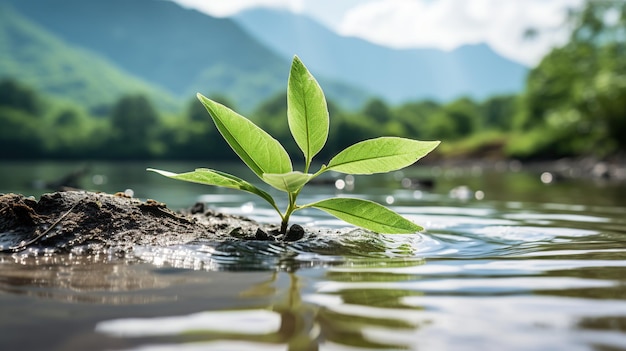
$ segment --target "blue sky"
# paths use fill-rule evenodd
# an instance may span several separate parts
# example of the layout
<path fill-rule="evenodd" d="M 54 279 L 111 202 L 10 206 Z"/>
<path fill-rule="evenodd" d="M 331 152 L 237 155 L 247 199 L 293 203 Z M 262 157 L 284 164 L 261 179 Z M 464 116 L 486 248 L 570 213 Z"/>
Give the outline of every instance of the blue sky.
<path fill-rule="evenodd" d="M 450 50 L 464 44 L 487 43 L 501 55 L 529 66 L 536 64 L 551 47 L 565 43 L 568 31 L 564 24 L 567 7 L 581 6 L 583 0 L 172 0 L 185 6 L 194 8 L 214 16 L 225 17 L 246 9 L 260 6 L 284 9 L 297 13 L 309 15 L 341 35 L 359 37 L 381 45 L 397 48 L 413 48 L 426 47 Z M 528 27 L 538 29 L 543 34 L 533 40 L 524 39 L 523 34 Z"/>

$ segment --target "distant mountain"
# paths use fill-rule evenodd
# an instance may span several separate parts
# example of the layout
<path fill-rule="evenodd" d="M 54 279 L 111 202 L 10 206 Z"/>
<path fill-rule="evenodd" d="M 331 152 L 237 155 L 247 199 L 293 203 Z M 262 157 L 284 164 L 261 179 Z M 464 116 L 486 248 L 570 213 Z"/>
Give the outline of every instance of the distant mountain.
<path fill-rule="evenodd" d="M 417 49 L 397 50 L 373 44 L 361 39 L 340 36 L 308 17 L 281 10 L 259 8 L 242 12 L 232 17 L 253 36 L 286 58 L 297 53 L 311 70 L 360 87 L 383 97 L 394 103 L 410 99 L 434 98 L 440 100 L 447 100 L 464 95 L 480 99 L 495 94 L 519 92 L 523 88 L 527 69 L 523 66 L 498 55 L 488 46 L 483 44 L 464 46 L 450 52 L 434 49 Z"/>
<path fill-rule="evenodd" d="M 162 108 L 173 110 L 179 107 L 177 100 L 168 93 L 124 71 L 109 61 L 87 50 L 80 49 L 66 43 L 22 16 L 6 4 L 0 3 L 0 78 L 13 78 L 50 95 L 72 101 L 88 108 L 93 108 L 112 103 L 125 94 L 141 92 L 150 96 Z"/>
<path fill-rule="evenodd" d="M 236 23 L 229 18 L 215 18 L 190 9 L 186 9 L 170 1 L 155 0 L 5 0 L 9 2 L 24 15 L 68 43 L 99 54 L 132 74 L 171 92 L 180 98 L 191 98 L 198 91 L 208 95 L 218 93 L 232 99 L 240 108 L 247 109 L 285 89 L 291 57 L 282 57 L 253 38 Z M 360 104 L 369 96 L 366 92 L 345 85 L 329 81 L 328 96 L 335 97 L 343 104 Z M 350 94 L 337 95 L 344 90 Z"/>

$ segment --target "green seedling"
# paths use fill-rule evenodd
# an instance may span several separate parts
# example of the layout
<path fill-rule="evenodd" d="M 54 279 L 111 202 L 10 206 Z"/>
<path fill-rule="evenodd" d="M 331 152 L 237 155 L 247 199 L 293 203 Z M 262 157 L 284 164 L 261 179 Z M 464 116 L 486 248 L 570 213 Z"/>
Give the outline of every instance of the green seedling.
<path fill-rule="evenodd" d="M 287 193 L 288 203 L 286 210 L 282 212 L 270 194 L 258 187 L 233 175 L 212 169 L 200 168 L 194 171 L 180 174 L 154 169 L 148 169 L 170 178 L 191 182 L 242 190 L 259 196 L 266 201 L 277 211 L 281 218 L 280 233 L 286 232 L 291 214 L 295 211 L 307 208 L 315 208 L 326 212 L 348 223 L 379 233 L 413 233 L 423 230 L 423 228 L 382 205 L 371 201 L 355 198 L 331 198 L 299 206 L 295 201 L 303 188 L 310 180 L 328 171 L 350 174 L 364 174 L 385 173 L 409 166 L 437 147 L 440 141 L 420 141 L 397 137 L 380 137 L 359 142 L 344 149 L 313 174 L 309 170 L 313 157 L 326 145 L 329 129 L 329 115 L 326 100 L 319 84 L 296 55 L 290 70 L 287 93 L 287 113 L 289 129 L 304 156 L 304 171 L 294 171 L 290 157 L 281 144 L 269 134 L 249 120 L 226 107 L 200 94 L 196 96 L 206 108 L 217 128 L 226 141 L 247 166 L 264 182 L 278 190 Z"/>

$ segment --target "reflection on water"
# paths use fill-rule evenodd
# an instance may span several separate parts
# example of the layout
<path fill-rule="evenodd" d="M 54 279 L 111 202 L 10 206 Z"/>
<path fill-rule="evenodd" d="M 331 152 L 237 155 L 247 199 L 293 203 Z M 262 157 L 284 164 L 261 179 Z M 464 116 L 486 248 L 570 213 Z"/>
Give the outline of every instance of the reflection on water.
<path fill-rule="evenodd" d="M 194 282 L 175 275 L 160 275 L 146 269 L 146 265 L 133 264 L 130 260 L 121 261 L 110 257 L 59 255 L 39 257 L 13 255 L 15 256 L 0 256 L 0 267 L 5 268 L 0 271 L 0 291 L 8 293 L 53 299 L 68 302 L 111 304 L 124 304 L 151 303 L 164 300 L 168 297 L 158 295 L 158 290 L 166 288 L 175 284 Z M 157 293 L 134 293 L 153 290 Z M 203 281 L 195 277 L 196 283 Z"/>
<path fill-rule="evenodd" d="M 184 338 L 189 349 L 198 349 L 202 347 L 217 347 L 216 342 L 220 348 L 257 350 L 262 345 L 275 348 L 262 347 L 262 349 L 284 349 L 285 344 L 290 350 L 316 350 L 322 345 L 346 345 L 365 348 L 407 348 L 404 344 L 371 340 L 365 332 L 367 328 L 415 329 L 415 324 L 398 320 L 390 315 L 384 316 L 369 313 L 365 310 L 355 314 L 337 311 L 331 306 L 325 306 L 323 299 L 319 300 L 313 295 L 302 296 L 300 278 L 293 273 L 283 274 L 283 278 L 289 277 L 289 285 L 282 291 L 273 286 L 280 274 L 275 274 L 269 281 L 253 286 L 249 289 L 240 293 L 241 298 L 264 296 L 272 300 L 272 304 L 263 308 L 212 311 L 172 317 L 152 318 L 125 318 L 100 322 L 96 326 L 96 331 L 116 337 L 132 338 L 178 336 Z M 399 299 L 408 296 L 401 292 L 371 290 L 371 295 L 367 289 L 353 293 L 347 292 L 341 305 L 348 306 L 354 303 L 367 303 L 371 306 L 390 307 L 398 308 Z M 141 346 L 140 350 L 158 350 L 168 348 L 162 345 L 153 347 Z M 389 296 L 395 296 L 394 300 L 389 300 Z"/>
<path fill-rule="evenodd" d="M 0 344 L 11 349 L 50 350 L 428 350 L 624 350 L 626 338 L 626 187 L 616 184 L 598 184 L 582 181 L 541 182 L 540 174 L 443 171 L 428 188 L 415 188 L 416 180 L 432 177 L 428 171 L 416 169 L 400 174 L 350 179 L 351 189 L 333 179 L 302 194 L 304 202 L 348 192 L 387 204 L 428 229 L 416 235 L 378 235 L 354 229 L 315 210 L 301 212 L 293 220 L 307 225 L 312 232 L 321 226 L 334 229 L 317 233 L 313 241 L 289 243 L 251 242 L 234 243 L 204 242 L 165 248 L 137 247 L 130 257 L 51 255 L 30 253 L 0 256 Z M 270 222 L 277 219 L 261 202 L 244 194 L 164 181 L 159 177 L 131 174 L 123 188 L 132 188 L 137 196 L 185 206 L 198 200 L 209 201 L 213 208 Z M 122 184 L 116 177 L 125 170 L 114 168 L 107 175 L 107 185 Z M 162 167 L 182 171 L 193 167 L 177 166 Z"/>

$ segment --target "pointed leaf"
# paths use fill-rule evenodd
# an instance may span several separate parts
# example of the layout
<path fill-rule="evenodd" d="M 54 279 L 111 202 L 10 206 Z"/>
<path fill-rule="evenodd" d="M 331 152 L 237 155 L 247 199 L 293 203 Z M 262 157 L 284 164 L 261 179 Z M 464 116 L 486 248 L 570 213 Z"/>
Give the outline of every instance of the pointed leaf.
<path fill-rule="evenodd" d="M 433 150 L 441 142 L 437 141 L 419 141 L 410 139 L 395 137 L 382 137 L 363 141 L 350 146 L 342 151 L 330 160 L 326 169 L 343 173 L 356 174 L 362 174 L 383 173 L 400 169 L 409 166 Z"/>
<path fill-rule="evenodd" d="M 351 224 L 376 232 L 394 234 L 405 234 L 414 233 L 423 230 L 423 228 L 403 217 L 397 213 L 377 203 L 367 200 L 352 198 L 331 198 L 303 206 L 317 208 Z"/>
<path fill-rule="evenodd" d="M 146 170 L 155 172 L 170 178 L 180 180 L 207 185 L 218 186 L 245 191 L 260 196 L 275 207 L 274 199 L 266 192 L 243 180 L 235 176 L 219 171 L 202 168 L 197 169 L 191 172 L 177 174 L 172 172 L 149 168 Z"/>
<path fill-rule="evenodd" d="M 281 174 L 268 174 L 270 173 L 263 174 L 263 180 L 268 184 L 279 190 L 287 192 L 294 192 L 300 190 L 310 179 L 313 175 L 304 173 L 297 171 Z"/>
<path fill-rule="evenodd" d="M 226 107 L 203 96 L 204 95 L 198 94 L 198 98 L 203 104 L 209 113 L 219 131 L 231 147 L 244 162 L 255 174 L 261 178 L 264 173 L 286 173 L 292 171 L 291 161 L 287 153 L 280 143 L 266 132 L 249 120 Z"/>
<path fill-rule="evenodd" d="M 327 105 L 323 92 L 318 83 L 296 55 L 293 60 L 289 77 L 287 93 L 287 101 L 288 109 L 287 111 L 289 128 L 297 144 L 303 152 L 305 157 L 306 165 L 310 165 L 311 160 L 323 147 L 327 140 L 329 128 L 329 117 Z"/>

